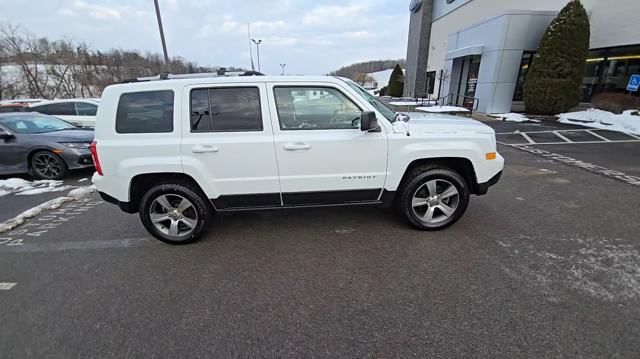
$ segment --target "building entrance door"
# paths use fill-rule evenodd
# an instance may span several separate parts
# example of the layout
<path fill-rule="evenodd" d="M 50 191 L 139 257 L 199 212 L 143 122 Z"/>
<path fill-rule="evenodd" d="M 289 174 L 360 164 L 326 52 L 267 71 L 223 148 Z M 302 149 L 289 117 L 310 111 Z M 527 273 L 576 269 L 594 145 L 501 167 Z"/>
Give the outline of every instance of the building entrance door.
<path fill-rule="evenodd" d="M 464 59 L 462 65 L 459 88 L 458 86 L 458 98 L 456 102 L 458 106 L 460 106 L 471 109 L 473 108 L 479 73 L 481 58 L 478 54 L 473 56 L 469 56 Z"/>

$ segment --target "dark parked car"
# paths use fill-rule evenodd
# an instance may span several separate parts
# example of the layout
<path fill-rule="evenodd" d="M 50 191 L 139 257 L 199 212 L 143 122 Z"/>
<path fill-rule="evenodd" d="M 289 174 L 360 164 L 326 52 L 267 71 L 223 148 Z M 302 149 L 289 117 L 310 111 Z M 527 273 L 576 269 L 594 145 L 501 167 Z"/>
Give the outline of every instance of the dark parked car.
<path fill-rule="evenodd" d="M 93 167 L 93 163 L 90 151 L 90 146 L 94 136 L 94 131 L 77 127 L 67 122 L 54 117 L 33 112 L 25 113 L 0 113 L 0 174 L 9 174 L 28 173 L 43 179 L 62 179 L 70 170 Z"/>
<path fill-rule="evenodd" d="M 6 104 L 0 105 L 0 113 L 17 112 L 26 112 L 31 111 L 26 103 L 13 103 L 9 104 Z"/>

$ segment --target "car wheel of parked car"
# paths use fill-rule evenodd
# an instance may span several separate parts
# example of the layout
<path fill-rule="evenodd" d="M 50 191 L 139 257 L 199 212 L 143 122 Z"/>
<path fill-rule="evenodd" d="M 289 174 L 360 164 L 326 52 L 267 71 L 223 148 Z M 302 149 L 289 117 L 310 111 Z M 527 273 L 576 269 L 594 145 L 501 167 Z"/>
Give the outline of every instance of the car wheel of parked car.
<path fill-rule="evenodd" d="M 140 205 L 140 216 L 144 226 L 153 236 L 162 241 L 172 244 L 185 244 L 194 242 L 202 236 L 208 227 L 212 214 L 210 202 L 199 194 L 197 190 L 183 184 L 168 183 L 158 185 L 150 189 L 142 198 Z"/>
<path fill-rule="evenodd" d="M 411 224 L 419 230 L 439 230 L 451 225 L 460 219 L 468 206 L 470 193 L 467 183 L 464 178 L 454 171 L 446 168 L 438 167 L 422 168 L 412 172 L 406 180 L 401 193 L 401 208 Z"/>
<path fill-rule="evenodd" d="M 54 153 L 49 151 L 43 150 L 35 153 L 31 158 L 30 166 L 33 175 L 39 178 L 49 180 L 56 180 L 64 178 L 68 171 L 67 165 L 61 157 Z"/>

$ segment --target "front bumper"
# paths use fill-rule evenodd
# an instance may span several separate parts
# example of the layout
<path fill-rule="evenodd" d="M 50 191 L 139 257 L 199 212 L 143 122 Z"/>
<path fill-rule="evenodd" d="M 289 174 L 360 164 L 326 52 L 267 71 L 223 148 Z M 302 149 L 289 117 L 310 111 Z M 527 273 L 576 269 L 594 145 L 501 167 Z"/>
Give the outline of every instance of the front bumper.
<path fill-rule="evenodd" d="M 502 173 L 502 171 L 498 173 L 488 181 L 484 183 L 478 183 L 475 187 L 475 189 L 474 194 L 479 195 L 485 195 L 488 191 L 490 187 L 498 183 L 501 177 Z"/>
<path fill-rule="evenodd" d="M 82 149 L 64 148 L 61 154 L 62 157 L 65 161 L 69 169 L 73 170 L 78 169 L 89 168 L 94 166 L 90 151 L 89 149 Z"/>

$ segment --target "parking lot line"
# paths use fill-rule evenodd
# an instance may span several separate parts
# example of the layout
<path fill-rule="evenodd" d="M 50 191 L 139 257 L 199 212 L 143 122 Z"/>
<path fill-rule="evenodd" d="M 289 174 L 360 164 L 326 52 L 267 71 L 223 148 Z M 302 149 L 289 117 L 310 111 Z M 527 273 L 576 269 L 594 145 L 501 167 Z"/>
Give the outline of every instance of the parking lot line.
<path fill-rule="evenodd" d="M 526 133 L 522 132 L 520 132 L 521 136 L 530 143 L 528 144 L 535 144 L 535 140 L 534 142 Z"/>
<path fill-rule="evenodd" d="M 17 283 L 2 282 L 4 283 L 0 283 L 0 290 L 9 290 L 13 288 Z"/>
<path fill-rule="evenodd" d="M 590 144 L 609 143 L 636 143 L 640 142 L 640 136 L 625 132 L 618 132 L 627 136 L 632 139 L 617 140 L 613 140 L 605 137 L 597 133 L 597 131 L 609 131 L 604 129 L 572 129 L 570 130 L 532 131 L 522 132 L 517 131 L 502 133 L 495 133 L 498 140 L 497 142 L 504 145 L 515 146 L 542 145 Z M 575 141 L 562 134 L 575 133 L 580 133 L 580 132 L 589 134 L 591 136 L 599 140 L 585 141 Z M 521 135 L 528 143 L 510 143 L 499 141 L 500 136 L 516 135 L 515 134 Z M 563 141 L 559 141 L 537 142 L 531 137 L 538 134 L 553 134 Z"/>
<path fill-rule="evenodd" d="M 501 144 L 509 146 L 517 146 L 540 145 L 569 145 L 592 144 L 597 144 L 620 143 L 636 143 L 640 142 L 640 140 L 619 140 L 615 141 L 592 141 L 570 142 L 543 142 L 537 143 L 535 142 L 527 144 L 528 143 L 515 144 L 505 143 L 498 141 Z"/>
<path fill-rule="evenodd" d="M 586 132 L 596 137 L 601 139 L 606 142 L 610 142 L 612 141 L 598 134 L 591 130 L 586 130 Z"/>
<path fill-rule="evenodd" d="M 554 131 L 553 133 L 557 136 L 565 141 L 570 143 L 573 142 L 573 141 L 568 138 L 564 136 L 558 131 Z"/>

